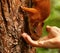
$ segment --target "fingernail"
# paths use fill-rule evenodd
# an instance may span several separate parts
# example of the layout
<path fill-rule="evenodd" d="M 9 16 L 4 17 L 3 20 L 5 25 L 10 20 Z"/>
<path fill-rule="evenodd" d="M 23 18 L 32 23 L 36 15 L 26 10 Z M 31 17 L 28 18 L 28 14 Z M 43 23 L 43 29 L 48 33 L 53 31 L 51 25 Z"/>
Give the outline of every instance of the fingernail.
<path fill-rule="evenodd" d="M 49 31 L 50 31 L 51 27 L 52 26 L 46 26 L 46 30 Z"/>
<path fill-rule="evenodd" d="M 52 27 L 48 25 L 45 27 L 50 28 Z"/>

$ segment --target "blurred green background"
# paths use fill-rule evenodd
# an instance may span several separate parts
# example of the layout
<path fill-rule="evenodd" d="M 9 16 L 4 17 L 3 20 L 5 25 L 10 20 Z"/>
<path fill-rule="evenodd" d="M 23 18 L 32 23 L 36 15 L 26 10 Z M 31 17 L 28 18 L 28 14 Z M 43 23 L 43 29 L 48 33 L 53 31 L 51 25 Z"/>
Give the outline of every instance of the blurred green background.
<path fill-rule="evenodd" d="M 51 12 L 49 17 L 45 20 L 43 30 L 43 35 L 42 33 L 43 36 L 47 35 L 46 29 L 46 25 L 55 26 L 59 27 L 60 29 L 60 0 L 51 0 Z M 36 53 L 59 53 L 59 49 L 53 49 L 41 48 L 37 48 L 36 51 Z"/>

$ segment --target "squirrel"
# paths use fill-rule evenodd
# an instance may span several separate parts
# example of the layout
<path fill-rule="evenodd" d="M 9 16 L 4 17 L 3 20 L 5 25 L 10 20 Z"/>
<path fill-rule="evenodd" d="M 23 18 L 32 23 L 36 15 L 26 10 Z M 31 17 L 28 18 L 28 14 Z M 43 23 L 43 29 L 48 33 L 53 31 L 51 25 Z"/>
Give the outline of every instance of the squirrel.
<path fill-rule="evenodd" d="M 49 16 L 50 12 L 50 0 L 32 0 L 33 5 L 32 8 L 25 7 L 21 6 L 21 9 L 29 14 L 28 20 L 29 22 L 29 27 L 31 35 L 29 35 L 33 38 L 31 39 L 38 40 L 40 38 L 42 31 L 43 24 L 45 19 Z"/>

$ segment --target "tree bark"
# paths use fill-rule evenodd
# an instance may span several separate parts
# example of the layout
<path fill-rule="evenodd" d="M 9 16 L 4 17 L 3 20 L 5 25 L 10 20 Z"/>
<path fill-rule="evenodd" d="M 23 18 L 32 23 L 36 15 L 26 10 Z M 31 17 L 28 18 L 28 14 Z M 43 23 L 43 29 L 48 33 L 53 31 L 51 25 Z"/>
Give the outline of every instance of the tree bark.
<path fill-rule="evenodd" d="M 35 50 L 34 47 L 31 46 L 25 42 L 23 38 L 21 37 L 22 32 L 24 32 L 24 31 L 28 33 L 29 33 L 28 30 L 26 30 L 25 26 L 26 27 L 25 24 L 28 24 L 24 22 L 28 20 L 25 20 L 25 18 L 22 17 L 26 17 L 26 19 L 27 19 L 27 15 L 25 13 L 22 12 L 22 10 L 20 9 L 20 6 L 29 6 L 27 5 L 28 4 L 28 0 L 0 0 L 0 53 L 35 53 Z M 30 5 L 30 4 L 29 4 Z M 29 7 L 30 7 L 30 6 Z"/>

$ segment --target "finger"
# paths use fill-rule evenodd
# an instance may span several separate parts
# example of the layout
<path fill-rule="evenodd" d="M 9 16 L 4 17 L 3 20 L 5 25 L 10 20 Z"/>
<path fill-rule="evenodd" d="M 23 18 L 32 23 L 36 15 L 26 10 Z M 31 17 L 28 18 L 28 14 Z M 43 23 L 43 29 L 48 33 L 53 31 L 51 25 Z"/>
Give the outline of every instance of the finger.
<path fill-rule="evenodd" d="M 31 38 L 27 33 L 23 33 L 22 36 L 25 40 L 26 42 L 33 46 L 36 46 L 37 48 L 38 44 L 37 41 L 32 40 Z"/>

